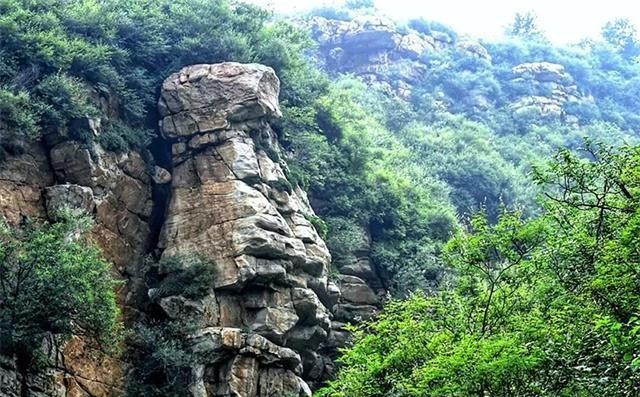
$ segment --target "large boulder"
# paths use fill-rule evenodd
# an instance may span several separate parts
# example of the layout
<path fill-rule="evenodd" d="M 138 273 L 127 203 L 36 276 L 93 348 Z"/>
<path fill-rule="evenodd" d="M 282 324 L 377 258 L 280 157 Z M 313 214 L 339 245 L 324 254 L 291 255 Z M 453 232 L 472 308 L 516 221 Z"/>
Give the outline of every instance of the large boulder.
<path fill-rule="evenodd" d="M 486 48 L 481 44 L 475 40 L 465 39 L 457 42 L 455 46 L 457 50 L 465 54 L 479 58 L 484 59 L 490 62 L 492 58 Z"/>
<path fill-rule="evenodd" d="M 550 82 L 563 83 L 572 79 L 568 73 L 566 73 L 563 65 L 547 62 L 535 62 L 533 63 L 526 63 L 515 66 L 512 70 L 513 74 L 517 77 L 531 78 L 540 82 Z"/>
<path fill-rule="evenodd" d="M 426 52 L 435 50 L 435 42 L 433 37 L 421 35 L 415 32 L 410 32 L 400 38 L 398 45 L 398 50 L 400 54 L 411 59 L 417 59 Z"/>
<path fill-rule="evenodd" d="M 69 208 L 82 211 L 91 214 L 95 208 L 95 203 L 92 189 L 88 187 L 72 184 L 61 184 L 52 186 L 45 188 L 46 208 L 49 218 L 54 219 L 59 211 L 65 208 Z"/>
<path fill-rule="evenodd" d="M 364 16 L 356 18 L 350 22 L 346 31 L 342 36 L 341 45 L 346 50 L 352 52 L 374 51 L 381 50 L 391 50 L 396 48 L 400 39 L 400 35 L 396 32 L 394 22 L 386 18 L 371 16 Z"/>
<path fill-rule="evenodd" d="M 196 65 L 187 67 L 172 75 L 163 83 L 159 107 L 161 118 L 161 131 L 166 138 L 173 138 L 205 133 L 225 128 L 234 122 L 249 120 L 267 116 L 281 116 L 278 103 L 279 81 L 272 69 L 258 64 L 247 65 L 231 62 L 212 65 Z"/>

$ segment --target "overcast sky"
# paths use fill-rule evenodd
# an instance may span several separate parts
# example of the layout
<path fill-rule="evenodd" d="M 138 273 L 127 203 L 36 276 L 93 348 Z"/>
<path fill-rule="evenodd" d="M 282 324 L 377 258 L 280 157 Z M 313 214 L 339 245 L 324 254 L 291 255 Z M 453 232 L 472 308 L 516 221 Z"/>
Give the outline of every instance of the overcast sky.
<path fill-rule="evenodd" d="M 375 5 L 386 14 L 399 19 L 411 18 L 420 16 L 450 25 L 458 32 L 485 39 L 495 39 L 501 37 L 505 26 L 511 22 L 515 13 L 531 10 L 537 14 L 540 27 L 544 30 L 548 38 L 557 43 L 572 43 L 587 37 L 593 38 L 599 36 L 600 29 L 606 22 L 619 17 L 629 17 L 640 28 L 640 0 L 487 0 L 483 1 L 463 0 L 375 0 Z M 340 0 L 329 1 L 321 0 L 248 0 L 282 12 L 301 11 L 323 4 L 341 3 Z"/>

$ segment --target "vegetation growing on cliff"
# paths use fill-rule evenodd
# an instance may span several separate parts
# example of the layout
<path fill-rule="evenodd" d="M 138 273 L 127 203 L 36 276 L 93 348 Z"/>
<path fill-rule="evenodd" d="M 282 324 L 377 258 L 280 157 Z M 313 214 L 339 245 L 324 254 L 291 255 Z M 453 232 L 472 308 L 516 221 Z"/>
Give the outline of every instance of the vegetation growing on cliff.
<path fill-rule="evenodd" d="M 318 212 L 327 219 L 329 248 L 335 254 L 334 262 L 340 266 L 342 258 L 346 260 L 359 243 L 360 234 L 352 228 L 362 228 L 370 234 L 372 241 L 372 255 L 382 271 L 387 274 L 389 287 L 401 294 L 416 288 L 432 288 L 440 272 L 433 260 L 457 224 L 453 207 L 449 203 L 447 186 L 416 162 L 416 157 L 366 104 L 367 87 L 362 83 L 352 79 L 342 79 L 326 91 L 311 107 L 287 109 L 283 129 L 285 144 L 292 154 L 291 162 L 294 168 L 300 170 L 304 178 L 300 181 L 311 193 Z"/>
<path fill-rule="evenodd" d="M 146 316 L 135 324 L 133 331 L 129 336 L 128 342 L 131 347 L 129 359 L 133 362 L 133 376 L 128 380 L 127 394 L 131 396 L 165 397 L 182 396 L 192 383 L 192 368 L 195 362 L 199 362 L 204 358 L 193 350 L 189 338 L 196 331 L 206 326 L 205 313 L 197 310 L 198 300 L 212 293 L 215 270 L 213 262 L 195 254 L 182 254 L 175 256 L 168 256 L 155 261 L 150 258 L 146 261 L 146 283 L 149 288 L 149 297 L 152 308 Z M 182 299 L 188 299 L 195 305 L 192 312 L 185 312 L 181 318 L 176 317 L 168 318 L 158 306 L 166 298 L 169 307 Z"/>
<path fill-rule="evenodd" d="M 50 224 L 28 223 L 18 227 L 12 227 L 0 222 L 0 354 L 18 355 L 21 365 L 32 365 L 31 361 L 40 356 L 43 338 L 49 335 L 55 335 L 63 341 L 74 335 L 80 335 L 97 342 L 104 349 L 116 347 L 119 336 L 119 313 L 114 290 L 116 283 L 111 273 L 111 266 L 103 257 L 100 251 L 89 240 L 87 234 L 91 226 L 90 218 L 67 211 L 62 211 L 57 222 Z"/>
<path fill-rule="evenodd" d="M 296 30 L 284 24 L 265 24 L 270 15 L 264 10 L 242 3 L 232 3 L 225 0 L 169 1 L 112 0 L 103 2 L 90 0 L 74 1 L 52 0 L 23 1 L 19 0 L 0 0 L 0 151 L 15 153 L 21 151 L 25 140 L 36 138 L 50 132 L 67 131 L 70 136 L 83 141 L 95 139 L 87 124 L 73 122 L 88 117 L 101 117 L 104 133 L 97 137 L 109 149 L 144 148 L 149 142 L 150 129 L 155 128 L 157 95 L 161 82 L 170 74 L 187 65 L 201 63 L 214 63 L 226 60 L 263 63 L 272 66 L 285 80 L 290 73 L 301 74 L 303 50 L 309 43 L 309 39 Z M 284 83 L 285 92 L 296 85 Z"/>
<path fill-rule="evenodd" d="M 623 147 L 619 149 L 588 144 L 582 157 L 564 150 L 547 166 L 536 170 L 536 179 L 544 188 L 543 215 L 538 219 L 524 220 L 521 213 L 503 212 L 495 225 L 490 225 L 484 215 L 474 216 L 467 231 L 458 233 L 447 245 L 445 260 L 455 271 L 452 287 L 433 297 L 418 293 L 406 301 L 391 302 L 379 318 L 356 328 L 354 345 L 341 357 L 342 369 L 321 395 L 358 397 L 383 395 L 408 396 L 633 396 L 639 394 L 640 370 L 639 272 L 640 268 L 639 239 L 640 147 Z"/>
<path fill-rule="evenodd" d="M 224 0 L 77 0 L 0 0 L 0 158 L 25 151 L 24 143 L 57 132 L 88 144 L 94 140 L 111 151 L 146 150 L 157 124 L 156 103 L 159 86 L 168 75 L 189 64 L 225 61 L 260 62 L 274 68 L 282 82 L 283 119 L 275 125 L 289 164 L 286 178 L 270 182 L 272 188 L 291 194 L 296 183 L 308 190 L 318 217 L 308 219 L 327 240 L 336 267 L 348 266 L 363 243 L 385 288 L 407 301 L 391 301 L 382 316 L 356 329 L 354 346 L 345 351 L 337 377 L 322 393 L 333 396 L 633 396 L 638 395 L 640 352 L 638 311 L 640 155 L 636 146 L 640 124 L 640 47 L 630 21 L 616 20 L 603 27 L 603 41 L 559 48 L 545 40 L 532 15 L 518 15 L 505 42 L 483 43 L 490 55 L 465 52 L 454 45 L 459 36 L 446 26 L 418 18 L 399 28 L 424 34 L 445 33 L 449 47 L 423 53 L 417 60 L 425 69 L 411 80 L 411 92 L 403 100 L 388 89 L 375 89 L 352 76 L 328 76 L 304 57 L 313 45 L 305 32 L 253 6 Z M 85 219 L 64 218 L 59 223 L 0 229 L 0 353 L 32 355 L 45 334 L 83 333 L 101 340 L 115 333 L 118 315 L 107 265 L 95 248 L 83 249 Z M 184 341 L 192 325 L 152 315 L 132 341 L 143 365 L 135 369 L 138 383 L 131 383 L 131 395 L 181 395 L 190 383 L 193 359 Z M 212 283 L 210 264 L 193 257 L 192 267 L 180 273 L 180 260 L 161 261 L 151 305 L 168 296 L 202 297 Z M 341 10 L 315 10 L 313 14 L 343 20 L 371 12 L 372 1 L 357 0 Z M 389 80 L 401 80 L 407 68 L 388 68 Z M 578 150 L 585 136 L 605 143 Z M 534 167 L 563 148 L 549 166 Z M 88 120 L 102 120 L 96 135 Z M 275 162 L 281 158 L 274 150 L 268 154 Z M 542 191 L 545 196 L 539 204 L 534 198 Z"/>
<path fill-rule="evenodd" d="M 388 67 L 371 66 L 368 76 L 380 82 L 373 89 L 348 77 L 338 76 L 336 82 L 312 103 L 289 108 L 284 121 L 284 135 L 292 154 L 290 160 L 299 180 L 306 181 L 319 214 L 339 226 L 350 222 L 367 230 L 371 236 L 372 259 L 387 281 L 387 286 L 400 295 L 416 288 L 431 289 L 439 278 L 440 245 L 458 228 L 451 209 L 464 218 L 482 209 L 494 223 L 503 208 L 522 209 L 528 217 L 541 211 L 535 199 L 539 189 L 531 183 L 532 167 L 544 161 L 560 148 L 578 149 L 585 137 L 614 145 L 638 143 L 638 101 L 632 100 L 640 74 L 640 68 L 632 49 L 639 45 L 630 21 L 614 21 L 603 28 L 603 40 L 562 47 L 551 45 L 536 24 L 535 14 L 516 15 L 506 41 L 476 44 L 489 50 L 485 54 L 443 25 L 419 19 L 397 27 L 395 33 L 404 34 L 404 28 L 426 35 L 444 35 L 455 43 L 436 50 L 424 51 L 417 59 L 403 67 L 389 61 Z M 389 92 L 397 81 L 409 82 L 410 94 L 406 101 Z M 329 239 L 333 254 L 348 252 L 349 237 Z M 368 8 L 354 10 L 347 7 L 332 12 L 351 16 L 375 12 Z M 348 61 L 361 68 L 370 61 L 357 58 L 359 49 L 355 48 Z M 335 227 L 337 235 L 349 228 Z M 320 14 L 331 18 L 331 12 L 324 10 Z M 338 263 L 342 254 L 333 256 Z"/>
<path fill-rule="evenodd" d="M 106 149 L 119 151 L 147 146 L 156 122 L 156 96 L 161 80 L 184 65 L 228 60 L 263 63 L 275 68 L 283 83 L 281 99 L 285 114 L 280 132 L 290 153 L 290 178 L 308 187 L 321 215 L 337 225 L 346 220 L 371 234 L 373 259 L 389 286 L 402 293 L 417 288 L 432 288 L 439 275 L 435 261 L 442 244 L 457 227 L 455 212 L 465 215 L 483 208 L 494 221 L 501 205 L 527 207 L 527 213 L 535 213 L 534 191 L 527 182 L 531 165 L 563 146 L 575 147 L 585 134 L 618 143 L 621 137 L 634 140 L 638 110 L 634 95 L 640 74 L 632 49 L 637 47 L 629 21 L 614 21 L 603 29 L 604 42 L 560 49 L 541 39 L 532 15 L 520 15 L 511 26 L 513 41 L 486 44 L 492 59 L 473 56 L 452 48 L 427 53 L 420 59 L 428 68 L 414 83 L 409 103 L 345 77 L 332 83 L 304 58 L 305 51 L 313 45 L 303 31 L 281 21 L 273 21 L 270 14 L 256 7 L 228 1 L 165 1 L 113 0 L 109 2 L 41 0 L 35 1 L 1 0 L 0 46 L 2 53 L 0 71 L 0 153 L 20 153 L 23 142 L 58 129 L 81 141 L 99 140 Z M 527 88 L 512 82 L 511 71 L 515 65 L 542 60 L 562 64 L 583 92 L 595 100 L 567 105 L 566 111 L 577 118 L 581 126 L 527 112 L 514 112 L 510 106 Z M 452 40 L 458 36 L 446 26 L 417 18 L 406 27 L 423 34 L 444 33 Z M 349 16 L 374 12 L 370 2 L 350 2 L 345 9 Z M 86 117 L 100 117 L 101 130 L 97 138 L 90 130 Z M 348 244 L 346 239 L 337 238 L 329 240 Z M 334 252 L 344 251 L 344 247 L 332 246 Z"/>

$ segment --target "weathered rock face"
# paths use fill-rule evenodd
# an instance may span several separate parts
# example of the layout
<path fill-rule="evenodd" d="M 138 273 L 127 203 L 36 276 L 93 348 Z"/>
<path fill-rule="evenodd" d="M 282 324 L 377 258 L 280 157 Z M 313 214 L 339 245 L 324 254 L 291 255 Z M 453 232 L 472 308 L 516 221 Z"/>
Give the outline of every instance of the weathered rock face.
<path fill-rule="evenodd" d="M 91 151 L 75 141 L 65 141 L 54 146 L 50 151 L 51 166 L 58 184 L 45 189 L 45 207 L 49 216 L 53 218 L 55 210 L 63 206 L 70 206 L 87 210 L 95 215 L 97 226 L 94 231 L 94 238 L 103 249 L 108 259 L 114 262 L 119 272 L 125 274 L 127 266 L 149 250 L 151 234 L 148 221 L 153 208 L 151 189 L 151 180 L 145 163 L 140 155 L 134 152 L 119 154 L 106 152 L 98 146 L 93 147 Z"/>
<path fill-rule="evenodd" d="M 118 154 L 105 151 L 97 144 L 84 145 L 67 138 L 63 132 L 49 134 L 43 141 L 32 143 L 22 155 L 6 158 L 0 165 L 0 217 L 11 224 L 18 224 L 28 219 L 55 219 L 57 210 L 63 207 L 83 209 L 94 216 L 96 224 L 91 237 L 115 266 L 114 271 L 122 279 L 127 281 L 119 292 L 119 299 L 126 316 L 131 311 L 126 308 L 137 306 L 136 270 L 135 263 L 149 251 L 153 238 L 149 222 L 153 205 L 152 198 L 152 184 L 147 165 L 139 153 L 133 152 Z M 14 357 L 0 357 L 0 396 L 115 396 L 123 394 L 124 365 L 115 357 L 109 357 L 85 344 L 81 338 L 74 338 L 63 345 L 53 336 L 42 342 L 51 366 L 37 375 L 18 371 Z M 95 120 L 84 121 L 90 123 L 95 134 L 100 134 L 100 122 Z"/>
<path fill-rule="evenodd" d="M 360 228 L 360 237 L 353 251 L 338 260 L 336 268 L 339 274 L 336 281 L 340 294 L 337 304 L 333 307 L 334 321 L 332 325 L 336 331 L 341 334 L 335 342 L 336 346 L 340 346 L 341 342 L 348 336 L 342 329 L 345 323 L 357 323 L 370 318 L 377 313 L 385 298 L 386 292 L 380 276 L 370 257 L 371 240 L 366 230 Z"/>
<path fill-rule="evenodd" d="M 491 60 L 485 48 L 477 42 L 469 39 L 454 43 L 454 39 L 445 33 L 434 31 L 427 35 L 409 28 L 399 29 L 392 20 L 378 16 L 362 16 L 349 21 L 330 20 L 322 17 L 314 17 L 303 24 L 311 30 L 312 36 L 319 46 L 318 58 L 330 73 L 352 73 L 360 77 L 368 83 L 381 87 L 404 98 L 411 96 L 411 85 L 428 69 L 422 61 L 423 57 L 432 52 L 455 48 L 463 54 Z"/>
<path fill-rule="evenodd" d="M 165 256 L 195 252 L 216 263 L 214 293 L 203 300 L 211 314 L 205 328 L 194 334 L 194 348 L 211 352 L 209 362 L 194 363 L 195 381 L 191 392 L 198 396 L 238 396 L 305 395 L 310 394 L 308 384 L 324 378 L 331 361 L 319 354 L 331 331 L 331 315 L 327 309 L 331 293 L 327 279 L 330 256 L 325 244 L 305 216 L 314 214 L 300 188 L 293 188 L 286 179 L 286 164 L 278 157 L 279 147 L 268 121 L 281 115 L 278 104 L 279 81 L 272 69 L 263 66 L 224 63 L 187 67 L 167 79 L 163 85 L 160 102 L 162 135 L 172 143 L 173 167 L 171 182 L 171 197 L 159 244 Z M 180 311 L 167 303 L 163 308 L 169 317 Z"/>
<path fill-rule="evenodd" d="M 523 92 L 510 106 L 515 115 L 522 115 L 530 113 L 540 116 L 571 121 L 571 115 L 566 113 L 566 104 L 591 100 L 580 93 L 572 77 L 562 65 L 546 62 L 536 62 L 517 65 L 512 71 L 513 75 L 512 83 Z"/>
<path fill-rule="evenodd" d="M 149 291 L 138 263 L 152 251 L 167 256 L 186 253 L 202 255 L 215 263 L 215 280 L 209 295 L 196 301 L 180 295 L 163 297 L 156 304 L 170 320 L 198 318 L 201 328 L 188 338 L 196 357 L 207 357 L 193 362 L 192 396 L 268 396 L 309 395 L 334 367 L 330 358 L 348 337 L 343 325 L 371 317 L 380 305 L 382 285 L 368 258 L 368 241 L 363 231 L 363 245 L 343 267 L 335 283 L 329 281 L 330 253 L 308 218 L 314 214 L 305 192 L 287 181 L 287 168 L 269 121 L 281 115 L 278 102 L 279 81 L 272 70 L 262 65 L 223 64 L 190 66 L 169 77 L 164 83 L 159 104 L 161 137 L 171 149 L 170 171 L 154 164 L 138 152 L 110 153 L 96 144 L 81 144 L 57 132 L 32 145 L 26 153 L 0 162 L 0 216 L 15 225 L 27 218 L 55 219 L 60 208 L 73 207 L 93 214 L 97 224 L 91 236 L 114 266 L 114 272 L 125 281 L 119 295 L 127 323 L 148 306 Z M 103 397 L 124 395 L 130 364 L 96 351 L 76 336 L 64 344 L 52 336 L 42 342 L 51 366 L 37 375 L 18 370 L 15 357 L 0 357 L 0 396 L 48 396 Z M 170 198 L 167 209 L 152 192 L 160 185 L 169 186 Z M 349 40 L 364 46 L 371 34 L 352 31 Z M 100 134 L 100 120 L 88 120 L 94 134 Z"/>
<path fill-rule="evenodd" d="M 42 217 L 44 210 L 44 202 L 43 191 L 45 187 L 54 184 L 54 175 L 47 158 L 48 154 L 45 148 L 40 145 L 34 144 L 27 148 L 23 155 L 11 157 L 0 163 L 0 216 L 8 222 L 14 224 L 19 223 L 23 217 Z"/>

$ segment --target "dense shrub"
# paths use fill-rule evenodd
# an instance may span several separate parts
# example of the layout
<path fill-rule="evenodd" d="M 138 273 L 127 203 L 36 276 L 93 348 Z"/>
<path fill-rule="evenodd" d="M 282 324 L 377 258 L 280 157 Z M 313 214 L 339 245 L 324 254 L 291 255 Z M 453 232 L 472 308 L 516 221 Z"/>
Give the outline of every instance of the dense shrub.
<path fill-rule="evenodd" d="M 182 396 L 192 383 L 193 377 L 192 369 L 195 363 L 207 361 L 201 355 L 192 351 L 189 337 L 198 330 L 206 326 L 202 313 L 185 311 L 180 319 L 170 318 L 156 305 L 156 310 L 151 309 L 136 322 L 128 340 L 130 360 L 134 363 L 132 376 L 128 379 L 127 392 L 129 396 Z M 197 254 L 180 254 L 173 256 L 165 256 L 159 260 L 147 259 L 146 266 L 146 283 L 149 288 L 148 296 L 151 304 L 158 305 L 163 298 L 177 296 L 192 300 L 201 299 L 212 292 L 215 279 L 215 263 Z"/>
<path fill-rule="evenodd" d="M 59 221 L 53 224 L 28 222 L 19 227 L 11 227 L 4 223 L 0 225 L 0 353 L 8 355 L 16 354 L 22 365 L 29 366 L 42 344 L 42 339 L 49 334 L 57 335 L 64 340 L 73 334 L 84 336 L 106 350 L 117 345 L 119 334 L 119 310 L 116 304 L 114 288 L 116 283 L 111 273 L 111 266 L 102 256 L 101 252 L 86 237 L 91 225 L 91 218 L 68 211 L 62 211 L 59 215 Z"/>
<path fill-rule="evenodd" d="M 499 397 L 522 396 L 635 396 L 639 393 L 640 344 L 637 311 L 640 306 L 639 281 L 639 242 L 640 147 L 623 147 L 619 149 L 588 143 L 578 155 L 562 149 L 549 164 L 537 169 L 535 178 L 545 189 L 542 217 L 525 220 L 520 212 L 503 212 L 495 224 L 489 223 L 484 213 L 474 216 L 467 229 L 456 234 L 447 244 L 444 259 L 452 271 L 447 281 L 450 287 L 436 296 L 416 294 L 406 301 L 391 301 L 378 318 L 354 328 L 354 343 L 339 360 L 341 366 L 337 376 L 319 395 L 359 397 L 387 395 L 402 396 L 449 396 L 472 397 L 486 395 Z"/>
<path fill-rule="evenodd" d="M 150 297 L 152 301 L 156 302 L 165 297 L 179 295 L 183 296 L 187 298 L 196 299 L 206 295 L 213 288 L 215 272 L 215 264 L 211 261 L 198 255 L 182 255 L 162 257 L 159 261 L 148 261 L 147 270 L 148 283 L 151 288 Z"/>
<path fill-rule="evenodd" d="M 336 82 L 328 91 L 306 107 L 289 109 L 282 127 L 283 140 L 290 154 L 289 164 L 308 189 L 316 212 L 327 221 L 328 231 L 327 242 L 336 266 L 340 267 L 353 261 L 354 250 L 370 249 L 377 254 L 371 257 L 382 274 L 386 274 L 388 286 L 399 295 L 415 288 L 432 288 L 438 273 L 432 264 L 432 255 L 456 227 L 457 222 L 449 202 L 447 187 L 429 170 L 421 167 L 419 158 L 423 153 L 409 151 L 396 134 L 387 127 L 386 111 L 376 112 L 369 104 L 379 104 L 377 94 L 370 92 L 363 83 L 345 78 Z M 411 286 L 397 278 L 405 264 L 404 274 L 417 273 L 426 277 L 414 277 Z M 431 247 L 427 255 L 421 246 Z"/>
<path fill-rule="evenodd" d="M 193 332 L 202 327 L 199 321 L 181 321 L 150 320 L 146 322 L 137 324 L 128 342 L 135 352 L 133 359 L 135 366 L 127 387 L 127 395 L 132 396 L 165 397 L 182 397 L 192 383 L 193 377 L 192 369 L 195 363 L 201 362 L 202 357 L 191 351 L 188 341 L 188 336 Z"/>

